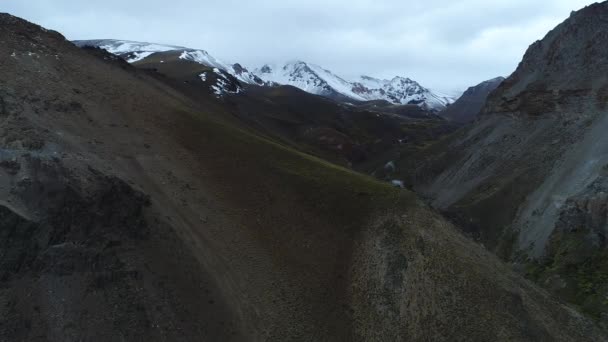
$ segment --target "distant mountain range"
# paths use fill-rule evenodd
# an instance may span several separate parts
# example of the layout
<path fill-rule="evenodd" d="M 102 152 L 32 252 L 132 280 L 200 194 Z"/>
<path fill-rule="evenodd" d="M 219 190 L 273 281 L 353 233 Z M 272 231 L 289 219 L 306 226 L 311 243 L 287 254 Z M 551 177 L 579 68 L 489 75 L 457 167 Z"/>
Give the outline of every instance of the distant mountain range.
<path fill-rule="evenodd" d="M 182 51 L 180 58 L 223 70 L 244 83 L 262 86 L 291 85 L 307 92 L 346 102 L 361 102 L 377 100 L 384 100 L 396 105 L 414 104 L 426 109 L 434 111 L 441 111 L 457 99 L 450 96 L 433 91 L 408 78 L 397 76 L 390 80 L 379 79 L 367 76 L 362 76 L 353 80 L 349 80 L 317 65 L 301 61 L 293 61 L 278 65 L 267 64 L 251 71 L 240 64 L 225 63 L 210 55 L 207 51 L 178 46 L 110 39 L 102 40 L 87 40 L 73 41 L 78 46 L 92 46 L 102 48 L 123 58 L 130 63 L 138 63 L 157 53 L 172 51 Z"/>
<path fill-rule="evenodd" d="M 265 65 L 261 68 L 254 70 L 254 75 L 268 83 L 282 84 L 295 86 L 308 92 L 333 98 L 342 96 L 357 101 L 385 100 L 393 104 L 416 104 L 431 110 L 441 110 L 456 100 L 452 97 L 434 92 L 422 86 L 411 79 L 397 76 L 390 80 L 379 79 L 367 76 L 361 76 L 355 80 L 347 80 L 319 66 L 301 61 L 296 61 L 277 66 Z"/>

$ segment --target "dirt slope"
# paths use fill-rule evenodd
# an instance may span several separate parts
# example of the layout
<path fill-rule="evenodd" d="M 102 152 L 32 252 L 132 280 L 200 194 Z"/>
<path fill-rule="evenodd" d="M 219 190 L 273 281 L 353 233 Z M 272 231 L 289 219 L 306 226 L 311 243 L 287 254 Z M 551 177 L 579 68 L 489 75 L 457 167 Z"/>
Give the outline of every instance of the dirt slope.
<path fill-rule="evenodd" d="M 218 102 L 194 102 L 173 87 L 115 59 L 76 48 L 59 35 L 3 13 L 0 17 L 0 179 L 0 340 L 79 341 L 139 340 L 156 341 L 278 341 L 297 340 L 332 341 L 577 340 L 601 341 L 606 338 L 591 322 L 518 276 L 482 248 L 459 235 L 452 226 L 410 194 L 301 153 L 235 126 Z"/>

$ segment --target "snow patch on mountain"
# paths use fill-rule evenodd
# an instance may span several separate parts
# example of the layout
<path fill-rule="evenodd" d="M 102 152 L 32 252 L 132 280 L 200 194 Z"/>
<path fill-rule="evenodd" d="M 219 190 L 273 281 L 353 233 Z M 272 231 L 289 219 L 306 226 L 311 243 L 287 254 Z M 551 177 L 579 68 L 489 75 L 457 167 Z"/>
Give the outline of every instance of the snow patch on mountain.
<path fill-rule="evenodd" d="M 126 62 L 133 63 L 142 60 L 148 57 L 154 53 L 155 52 L 133 52 L 133 53 L 132 57 L 125 59 L 128 61 Z"/>
<path fill-rule="evenodd" d="M 173 50 L 177 50 L 186 49 L 185 47 L 166 45 L 157 44 L 151 43 L 139 42 L 120 40 L 101 40 L 95 45 L 107 51 L 114 54 L 119 55 L 126 53 L 137 52 L 161 52 Z"/>
<path fill-rule="evenodd" d="M 215 67 L 213 69 L 213 73 L 216 74 L 216 78 L 215 83 L 210 86 L 210 88 L 217 97 L 220 98 L 227 94 L 240 94 L 244 90 L 239 82 L 235 82 L 233 77 L 229 73 L 222 69 Z M 207 74 L 206 72 L 198 76 L 205 82 L 207 79 Z"/>
<path fill-rule="evenodd" d="M 185 50 L 179 57 L 179 59 L 191 61 L 211 67 L 223 69 L 229 71 L 230 66 L 218 60 L 205 51 L 201 50 Z"/>
<path fill-rule="evenodd" d="M 218 59 L 210 55 L 207 51 L 201 50 L 185 49 L 180 55 L 178 59 L 190 61 L 226 71 L 227 72 L 242 82 L 250 84 L 260 84 L 261 80 L 256 79 L 255 75 L 251 74 L 249 71 L 238 64 L 231 64 L 225 63 Z"/>
<path fill-rule="evenodd" d="M 215 85 L 212 85 L 211 87 L 216 95 L 220 97 L 226 94 L 238 94 L 242 92 L 242 88 L 239 86 L 237 86 L 236 90 L 230 90 L 229 88 L 229 84 L 226 79 L 220 78 L 218 78 Z"/>

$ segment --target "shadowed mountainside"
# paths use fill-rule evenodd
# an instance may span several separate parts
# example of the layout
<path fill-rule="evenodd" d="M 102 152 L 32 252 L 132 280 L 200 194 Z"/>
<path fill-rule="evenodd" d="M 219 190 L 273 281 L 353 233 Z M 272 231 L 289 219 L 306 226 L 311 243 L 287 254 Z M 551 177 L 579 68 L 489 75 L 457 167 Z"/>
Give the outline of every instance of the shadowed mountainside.
<path fill-rule="evenodd" d="M 458 100 L 442 111 L 438 115 L 452 122 L 463 124 L 474 121 L 478 116 L 483 108 L 490 93 L 496 89 L 505 79 L 502 77 L 498 77 L 493 79 L 485 81 L 475 86 L 468 88 Z"/>

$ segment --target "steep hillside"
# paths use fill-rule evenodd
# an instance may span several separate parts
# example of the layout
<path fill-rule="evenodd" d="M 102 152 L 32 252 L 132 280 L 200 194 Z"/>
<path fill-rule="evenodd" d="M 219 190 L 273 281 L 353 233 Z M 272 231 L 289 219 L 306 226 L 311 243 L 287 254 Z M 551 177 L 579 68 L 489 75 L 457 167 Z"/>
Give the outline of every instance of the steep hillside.
<path fill-rule="evenodd" d="M 491 92 L 495 90 L 505 79 L 502 77 L 498 77 L 493 79 L 485 81 L 475 86 L 468 88 L 458 100 L 444 110 L 439 113 L 439 115 L 452 122 L 459 123 L 468 123 L 473 121 L 477 118 L 485 104 L 487 99 Z"/>
<path fill-rule="evenodd" d="M 78 49 L 60 35 L 3 13 L 0 17 L 0 72 L 3 76 L 0 91 L 1 226 L 0 235 L 0 340 L 14 341 L 146 340 L 151 341 L 237 341 L 244 340 L 383 341 L 523 340 L 600 341 L 606 338 L 592 323 L 509 270 L 487 251 L 458 234 L 452 226 L 406 191 L 398 191 L 372 179 L 319 160 L 236 126 L 219 101 L 192 101 L 179 88 L 93 49 Z"/>
<path fill-rule="evenodd" d="M 527 274 L 564 298 L 579 305 L 587 312 L 607 323 L 608 304 L 604 299 L 608 294 L 608 279 L 604 276 L 608 266 L 606 255 L 605 180 L 608 161 L 607 111 L 608 93 L 608 51 L 604 48 L 608 42 L 608 3 L 602 2 L 573 13 L 568 19 L 530 47 L 516 71 L 491 94 L 480 119 L 472 128 L 462 131 L 419 154 L 419 169 L 410 174 L 411 182 L 439 208 L 461 225 L 464 229 L 501 255 L 521 264 Z"/>

